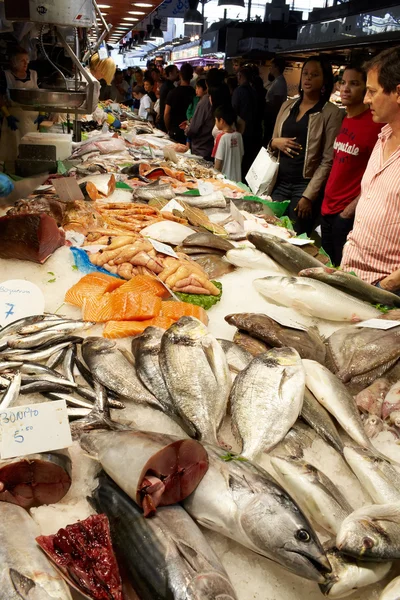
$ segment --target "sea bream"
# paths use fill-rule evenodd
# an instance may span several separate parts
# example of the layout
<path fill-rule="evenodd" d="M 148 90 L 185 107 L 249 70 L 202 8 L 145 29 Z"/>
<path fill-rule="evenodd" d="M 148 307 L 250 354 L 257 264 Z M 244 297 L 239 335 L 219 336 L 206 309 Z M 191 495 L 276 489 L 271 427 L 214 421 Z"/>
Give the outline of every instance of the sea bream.
<path fill-rule="evenodd" d="M 223 350 L 219 343 L 208 331 L 204 324 L 192 317 L 182 317 L 179 321 L 171 326 L 163 335 L 159 360 L 162 373 L 175 407 L 179 414 L 194 427 L 198 439 L 217 443 L 217 432 L 225 415 L 232 382 L 228 364 Z"/>
<path fill-rule="evenodd" d="M 93 503 L 98 511 L 107 515 L 110 523 L 113 543 L 119 562 L 123 567 L 126 578 L 139 595 L 142 600 L 237 600 L 236 594 L 222 565 L 197 525 L 182 507 L 178 505 L 160 508 L 152 519 L 145 519 L 136 504 L 108 478 L 104 474 L 99 477 L 99 483 L 92 495 Z"/>
<path fill-rule="evenodd" d="M 237 376 L 230 396 L 232 415 L 232 428 L 235 436 L 242 445 L 241 455 L 248 459 L 256 459 L 263 451 L 267 452 L 282 440 L 296 421 L 301 411 L 303 401 L 305 382 L 305 375 L 301 359 L 297 351 L 291 348 L 274 348 L 266 353 L 254 358 L 250 364 Z"/>
<path fill-rule="evenodd" d="M 281 305 L 294 309 L 307 316 L 334 321 L 345 321 L 356 322 L 380 316 L 380 312 L 372 306 L 348 295 L 319 281 L 303 277 L 268 276 L 264 278 L 255 280 L 254 285 L 257 291 L 267 298 Z"/>
<path fill-rule="evenodd" d="M 36 543 L 35 539 L 40 533 L 39 529 L 35 522 L 22 507 L 4 502 L 0 502 L 0 599 L 5 600 L 72 600 L 69 590 L 62 578 L 53 567 Z"/>

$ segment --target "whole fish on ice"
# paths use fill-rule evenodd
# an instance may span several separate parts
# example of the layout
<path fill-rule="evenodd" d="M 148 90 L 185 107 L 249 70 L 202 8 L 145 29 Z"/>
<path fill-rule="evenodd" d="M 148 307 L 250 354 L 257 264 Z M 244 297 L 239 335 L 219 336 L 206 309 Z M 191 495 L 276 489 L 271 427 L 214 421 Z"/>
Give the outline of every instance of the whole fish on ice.
<path fill-rule="evenodd" d="M 343 443 L 335 425 L 327 410 L 322 406 L 306 386 L 305 390 L 301 416 L 320 436 L 341 454 L 343 454 Z"/>
<path fill-rule="evenodd" d="M 390 502 L 400 502 L 400 475 L 394 467 L 387 461 L 376 456 L 375 453 L 364 448 L 352 447 L 344 447 L 344 455 L 347 462 L 364 488 L 368 491 L 374 502 L 378 504 L 384 504 Z"/>
<path fill-rule="evenodd" d="M 254 281 L 255 288 L 264 296 L 284 306 L 293 308 L 303 314 L 312 317 L 335 321 L 345 321 L 356 322 L 380 316 L 379 311 L 366 303 L 354 298 L 319 281 L 302 277 L 269 276 Z"/>
<path fill-rule="evenodd" d="M 229 250 L 226 254 L 226 258 L 233 266 L 256 269 L 263 269 L 287 275 L 288 272 L 268 255 L 254 248 L 248 247 L 240 247 Z"/>
<path fill-rule="evenodd" d="M 316 259 L 308 254 L 299 247 L 292 244 L 280 238 L 266 233 L 254 232 L 247 235 L 248 240 L 258 249 L 272 258 L 290 273 L 297 275 L 301 270 L 314 267 L 320 267 L 321 263 Z"/>

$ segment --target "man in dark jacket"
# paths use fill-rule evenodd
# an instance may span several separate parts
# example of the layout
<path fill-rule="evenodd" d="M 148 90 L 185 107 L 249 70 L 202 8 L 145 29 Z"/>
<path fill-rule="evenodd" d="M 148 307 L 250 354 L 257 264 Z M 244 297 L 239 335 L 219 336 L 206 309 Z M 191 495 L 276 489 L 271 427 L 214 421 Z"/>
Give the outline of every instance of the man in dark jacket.
<path fill-rule="evenodd" d="M 175 88 L 174 84 L 179 78 L 179 73 L 178 68 L 174 65 L 168 65 L 165 70 L 165 78 L 162 83 L 160 89 L 160 107 L 159 116 L 157 121 L 156 126 L 163 131 L 166 131 L 164 120 L 164 115 L 166 100 L 169 92 Z"/>

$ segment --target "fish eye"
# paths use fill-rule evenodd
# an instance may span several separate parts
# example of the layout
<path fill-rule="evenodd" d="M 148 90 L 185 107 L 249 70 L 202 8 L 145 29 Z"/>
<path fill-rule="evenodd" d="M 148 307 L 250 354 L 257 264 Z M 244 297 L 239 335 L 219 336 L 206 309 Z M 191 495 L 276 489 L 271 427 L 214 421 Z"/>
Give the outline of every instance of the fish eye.
<path fill-rule="evenodd" d="M 309 542 L 311 539 L 311 537 L 307 530 L 301 529 L 296 532 L 296 537 L 299 541 L 304 542 Z"/>
<path fill-rule="evenodd" d="M 369 537 L 365 537 L 363 540 L 363 545 L 365 549 L 372 549 L 374 546 L 374 540 Z"/>

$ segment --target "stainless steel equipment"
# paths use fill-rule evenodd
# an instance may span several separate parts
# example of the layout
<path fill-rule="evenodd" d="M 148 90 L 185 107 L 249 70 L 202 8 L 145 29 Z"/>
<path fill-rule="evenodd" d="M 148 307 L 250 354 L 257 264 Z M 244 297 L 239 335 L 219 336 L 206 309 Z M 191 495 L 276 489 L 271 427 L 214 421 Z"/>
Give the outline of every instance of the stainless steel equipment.
<path fill-rule="evenodd" d="M 35 90 L 29 89 L 9 89 L 11 100 L 27 107 L 32 107 L 31 110 L 35 110 L 43 109 L 45 107 L 52 111 L 61 106 L 72 108 L 79 108 L 86 102 L 86 91 L 69 91 L 57 89 L 58 90 L 40 89 Z"/>
<path fill-rule="evenodd" d="M 17 0 L 5 0 L 5 11 L 7 20 L 14 21 L 29 21 L 41 24 L 49 24 L 62 26 L 85 27 L 90 27 L 93 23 L 93 7 L 92 0 Z"/>

